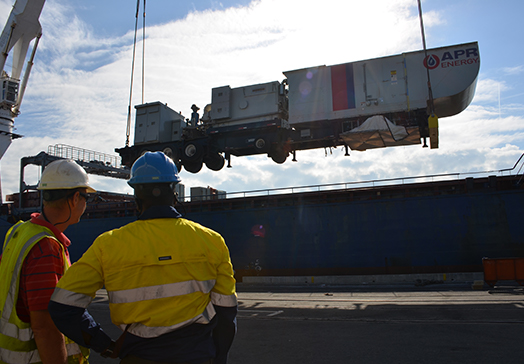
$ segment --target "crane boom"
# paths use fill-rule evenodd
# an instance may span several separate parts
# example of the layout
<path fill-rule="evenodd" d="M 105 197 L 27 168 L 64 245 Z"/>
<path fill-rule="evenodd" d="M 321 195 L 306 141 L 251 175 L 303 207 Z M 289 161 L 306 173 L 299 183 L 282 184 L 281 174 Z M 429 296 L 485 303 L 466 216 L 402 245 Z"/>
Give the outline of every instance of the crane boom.
<path fill-rule="evenodd" d="M 20 136 L 12 133 L 14 124 L 14 118 L 17 116 L 21 101 L 30 71 L 38 42 L 34 43 L 32 54 L 24 75 L 23 76 L 22 88 L 20 90 L 20 79 L 30 43 L 35 38 L 40 38 L 42 30 L 39 19 L 45 0 L 17 0 L 14 5 L 10 15 L 0 36 L 0 48 L 1 52 L 0 59 L 1 72 L 0 77 L 1 88 L 0 101 L 0 160 L 13 139 Z M 7 59 L 12 49 L 12 66 L 10 75 L 6 72 L 5 67 Z"/>

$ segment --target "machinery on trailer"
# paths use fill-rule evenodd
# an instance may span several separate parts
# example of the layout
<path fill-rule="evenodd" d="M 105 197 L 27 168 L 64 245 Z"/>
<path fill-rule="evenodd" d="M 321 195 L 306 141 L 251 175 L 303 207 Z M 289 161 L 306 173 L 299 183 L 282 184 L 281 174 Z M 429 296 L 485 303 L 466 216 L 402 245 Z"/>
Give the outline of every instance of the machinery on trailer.
<path fill-rule="evenodd" d="M 449 117 L 462 112 L 470 103 L 474 95 L 480 64 L 478 43 L 462 44 L 337 65 L 314 67 L 284 72 L 286 80 L 233 88 L 225 86 L 212 89 L 212 102 L 204 108 L 201 119 L 194 104 L 190 120 L 159 101 L 136 106 L 135 136 L 134 145 L 116 149 L 122 158 L 122 164 L 129 166 L 145 151 L 162 151 L 171 157 L 178 166 L 194 173 L 199 172 L 204 163 L 210 170 L 220 170 L 231 156 L 266 154 L 277 163 L 284 163 L 288 156 L 300 150 L 344 146 L 348 155 L 349 149 L 363 151 L 367 149 L 425 143 L 429 139 L 431 148 L 438 148 L 438 117 Z"/>

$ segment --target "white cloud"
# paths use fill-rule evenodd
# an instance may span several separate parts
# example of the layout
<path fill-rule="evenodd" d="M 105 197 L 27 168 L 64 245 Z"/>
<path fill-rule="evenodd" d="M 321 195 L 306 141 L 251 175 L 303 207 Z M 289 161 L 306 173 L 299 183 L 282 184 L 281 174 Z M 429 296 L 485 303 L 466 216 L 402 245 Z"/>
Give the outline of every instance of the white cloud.
<path fill-rule="evenodd" d="M 523 73 L 524 71 L 524 65 L 518 65 L 520 66 L 511 67 L 507 67 L 503 68 L 503 72 L 509 75 L 518 75 Z"/>
<path fill-rule="evenodd" d="M 421 48 L 420 31 L 416 4 L 410 0 L 379 0 L 360 2 L 325 0 L 320 7 L 316 1 L 292 0 L 261 0 L 244 7 L 190 13 L 182 20 L 147 27 L 146 49 L 145 102 L 161 101 L 189 116 L 191 103 L 203 106 L 211 101 L 211 88 L 225 85 L 235 87 L 283 79 L 283 71 L 325 64 L 335 64 L 400 53 Z M 1 162 L 3 194 L 18 191 L 20 157 L 37 154 L 49 145 L 66 144 L 112 154 L 115 148 L 124 147 L 131 66 L 132 32 L 122 32 L 123 36 L 110 39 L 99 38 L 92 27 L 81 22 L 66 1 L 47 1 L 41 18 L 44 33 L 20 116 L 16 121 L 17 132 L 27 136 L 13 143 Z M 321 184 L 489 168 L 499 163 L 507 166 L 521 152 L 523 141 L 522 118 L 509 113 L 509 107 L 518 108 L 519 104 L 505 105 L 507 114 L 501 114 L 497 106 L 499 91 L 508 89 L 504 81 L 484 78 L 479 81 L 473 105 L 460 115 L 441 120 L 441 149 L 431 150 L 415 146 L 356 152 L 345 158 L 343 148 L 335 149 L 326 156 L 323 149 L 297 152 L 297 164 L 291 161 L 278 165 L 264 155 L 231 159 L 233 167 L 215 173 L 204 168 L 199 174 L 181 173 L 188 192 L 191 186 L 210 186 L 231 192 L 266 188 Z M 125 182 L 93 177 L 95 189 L 131 192 Z M 141 45 L 138 44 L 133 104 L 140 103 L 140 86 Z M 435 11 L 423 15 L 427 35 L 444 17 Z M 7 0 L 0 0 L 0 10 L 6 7 Z"/>
<path fill-rule="evenodd" d="M 474 102 L 498 102 L 500 97 L 500 93 L 509 89 L 504 82 L 495 80 L 493 79 L 485 78 L 481 79 L 477 82 L 477 86 L 474 98 Z"/>

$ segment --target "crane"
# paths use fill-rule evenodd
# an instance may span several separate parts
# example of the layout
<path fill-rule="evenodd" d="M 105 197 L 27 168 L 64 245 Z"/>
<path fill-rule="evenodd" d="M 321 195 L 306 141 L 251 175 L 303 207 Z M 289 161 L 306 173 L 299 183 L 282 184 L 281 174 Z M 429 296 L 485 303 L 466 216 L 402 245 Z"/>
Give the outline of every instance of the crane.
<path fill-rule="evenodd" d="M 42 34 L 42 28 L 39 19 L 45 0 L 17 0 L 14 5 L 6 24 L 0 36 L 0 66 L 1 70 L 0 79 L 1 88 L 0 99 L 0 160 L 10 145 L 12 140 L 22 136 L 13 133 L 14 120 L 19 114 L 20 107 L 31 69 L 39 40 Z M 12 66 L 10 75 L 5 71 L 6 62 L 10 52 L 12 50 Z M 35 39 L 25 71 L 22 76 L 23 68 L 30 44 Z"/>

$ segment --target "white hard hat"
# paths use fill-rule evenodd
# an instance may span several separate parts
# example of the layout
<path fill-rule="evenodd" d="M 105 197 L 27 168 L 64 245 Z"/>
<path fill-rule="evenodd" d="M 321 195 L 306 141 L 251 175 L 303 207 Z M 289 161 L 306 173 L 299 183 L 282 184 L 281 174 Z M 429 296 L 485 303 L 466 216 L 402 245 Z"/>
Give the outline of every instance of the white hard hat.
<path fill-rule="evenodd" d="M 89 179 L 87 174 L 84 169 L 72 160 L 64 159 L 51 162 L 44 170 L 40 181 L 37 188 L 39 190 L 52 190 L 65 189 L 86 188 L 88 193 L 97 192 L 89 184 Z"/>

